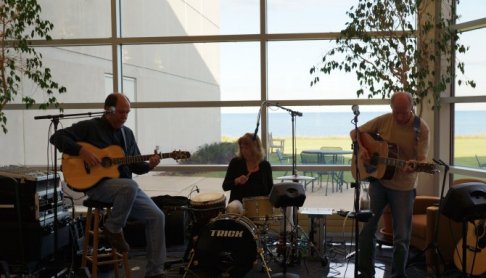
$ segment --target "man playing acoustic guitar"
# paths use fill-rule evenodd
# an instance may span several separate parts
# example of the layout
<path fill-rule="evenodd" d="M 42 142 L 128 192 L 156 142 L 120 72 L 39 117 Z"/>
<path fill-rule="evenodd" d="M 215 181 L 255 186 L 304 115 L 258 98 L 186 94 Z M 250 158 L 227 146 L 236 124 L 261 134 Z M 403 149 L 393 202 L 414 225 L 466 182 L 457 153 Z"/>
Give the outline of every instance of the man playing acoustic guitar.
<path fill-rule="evenodd" d="M 351 131 L 351 138 L 359 143 L 359 158 L 358 163 L 367 165 L 359 168 L 360 179 L 368 178 L 370 182 L 369 190 L 370 200 L 370 208 L 373 214 L 360 233 L 359 246 L 358 269 L 360 273 L 359 277 L 374 277 L 375 271 L 374 267 L 377 225 L 386 205 L 390 206 L 393 222 L 393 246 L 392 277 L 407 277 L 405 270 L 408 256 L 411 233 L 411 223 L 413 211 L 413 206 L 416 194 L 417 166 L 426 160 L 429 146 L 429 129 L 426 123 L 413 113 L 413 99 L 411 94 L 403 92 L 397 92 L 391 96 L 391 106 L 392 112 L 376 117 L 358 128 L 360 134 L 356 134 L 355 130 Z M 379 135 L 388 145 L 396 145 L 397 151 L 395 161 L 403 161 L 402 165 L 393 163 L 393 168 L 379 172 L 378 168 L 383 167 L 382 162 L 386 164 L 387 159 L 383 159 L 376 154 L 382 154 L 379 148 L 373 150 L 372 139 L 374 135 Z M 386 175 L 381 174 L 373 176 L 373 173 L 380 173 L 386 171 Z M 389 151 L 385 147 L 384 152 Z"/>
<path fill-rule="evenodd" d="M 132 178 L 132 173 L 141 174 L 147 173 L 160 163 L 160 156 L 155 154 L 148 157 L 148 163 L 143 161 L 136 161 L 118 166 L 119 178 L 102 179 L 84 192 L 94 200 L 104 202 L 113 203 L 111 214 L 106 220 L 104 226 L 104 233 L 111 246 L 121 252 L 127 252 L 129 247 L 123 236 L 123 229 L 129 216 L 144 222 L 146 231 L 147 253 L 146 277 L 165 277 L 164 266 L 166 259 L 166 245 L 164 233 L 165 229 L 165 215 L 146 193 L 141 190 L 138 185 Z M 62 152 L 70 156 L 77 156 L 84 161 L 84 167 L 77 167 L 84 169 L 88 172 L 101 168 L 101 156 L 92 151 L 96 148 L 88 148 L 89 144 L 101 149 L 111 147 L 121 148 L 127 156 L 138 156 L 140 152 L 131 129 L 124 126 L 130 111 L 130 102 L 122 93 L 113 93 L 106 98 L 104 108 L 106 112 L 102 117 L 82 121 L 75 124 L 70 127 L 59 130 L 50 138 L 50 142 Z"/>

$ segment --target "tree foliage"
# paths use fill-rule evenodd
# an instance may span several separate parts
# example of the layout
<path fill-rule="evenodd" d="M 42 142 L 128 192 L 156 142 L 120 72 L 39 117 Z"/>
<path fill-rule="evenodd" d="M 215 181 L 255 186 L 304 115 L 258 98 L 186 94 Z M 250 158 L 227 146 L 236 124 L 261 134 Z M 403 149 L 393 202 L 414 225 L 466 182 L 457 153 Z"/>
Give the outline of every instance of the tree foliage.
<path fill-rule="evenodd" d="M 7 118 L 3 110 L 6 104 L 15 100 L 16 96 L 21 92 L 21 83 L 25 78 L 29 79 L 44 92 L 48 95 L 44 103 L 39 104 L 40 108 L 45 109 L 51 105 L 59 107 L 55 94 L 66 92 L 66 88 L 53 81 L 51 70 L 43 65 L 42 58 L 42 54 L 29 45 L 29 40 L 36 39 L 51 39 L 49 33 L 53 28 L 53 24 L 46 20 L 40 18 L 41 7 L 36 0 L 0 0 L 0 109 L 0 124 L 4 133 L 7 133 L 6 122 L 7 124 Z M 29 108 L 36 102 L 34 98 L 23 95 L 21 101 Z"/>
<path fill-rule="evenodd" d="M 391 93 L 397 91 L 406 91 L 413 94 L 417 103 L 422 102 L 429 93 L 433 94 L 433 107 L 438 106 L 440 95 L 452 81 L 455 70 L 451 60 L 455 51 L 464 53 L 468 49 L 463 45 L 457 42 L 458 34 L 448 28 L 454 19 L 446 19 L 442 17 L 435 21 L 428 20 L 422 21 L 418 25 L 418 16 L 420 12 L 425 18 L 432 18 L 424 9 L 422 1 L 418 0 L 358 0 L 358 4 L 350 8 L 346 13 L 349 19 L 339 37 L 335 40 L 336 46 L 327 52 L 319 63 L 309 70 L 312 76 L 311 87 L 319 82 L 319 74 L 329 74 L 336 70 L 355 73 L 360 86 L 356 93 L 358 97 L 366 95 L 369 99 L 378 96 L 385 98 L 390 97 Z M 437 76 L 434 64 L 439 59 L 446 66 Z M 459 80 L 459 84 L 465 84 L 475 87 L 474 81 L 469 80 L 465 81 Z M 464 63 L 457 63 L 459 71 L 464 75 Z"/>
<path fill-rule="evenodd" d="M 237 150 L 237 142 L 221 142 L 219 143 L 205 144 L 199 147 L 197 151 L 191 155 L 190 159 L 181 162 L 187 164 L 228 164 L 235 155 Z"/>

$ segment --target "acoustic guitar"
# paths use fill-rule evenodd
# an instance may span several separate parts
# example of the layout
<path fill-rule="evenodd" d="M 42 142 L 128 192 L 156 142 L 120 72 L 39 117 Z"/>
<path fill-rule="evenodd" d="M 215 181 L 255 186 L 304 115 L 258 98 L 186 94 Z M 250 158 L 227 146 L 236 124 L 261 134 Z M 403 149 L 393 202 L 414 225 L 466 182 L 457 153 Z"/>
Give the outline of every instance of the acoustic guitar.
<path fill-rule="evenodd" d="M 101 158 L 101 163 L 94 167 L 90 167 L 83 159 L 78 156 L 73 156 L 66 154 L 62 154 L 62 170 L 66 183 L 73 189 L 79 191 L 83 191 L 92 187 L 102 179 L 105 178 L 116 178 L 120 176 L 118 168 L 119 165 L 141 162 L 149 160 L 149 158 L 155 154 L 134 156 L 126 156 L 122 148 L 117 145 L 112 145 L 102 149 L 96 147 L 88 143 L 81 142 L 80 145 Z M 160 153 L 156 154 L 162 159 L 171 158 L 177 160 L 190 158 L 190 153 L 186 151 L 174 151 L 170 153 Z"/>
<path fill-rule="evenodd" d="M 481 275 L 486 272 L 486 219 L 482 219 L 471 222 L 468 223 L 468 228 L 466 242 L 466 273 L 473 275 Z M 454 264 L 459 270 L 463 270 L 463 238 L 458 243 L 456 248 L 456 252 L 454 252 Z"/>
<path fill-rule="evenodd" d="M 360 133 L 359 137 L 361 144 L 367 149 L 370 156 L 370 160 L 366 161 L 363 159 L 359 159 L 358 168 L 361 180 L 365 180 L 371 177 L 378 179 L 392 179 L 397 169 L 405 168 L 407 161 L 398 159 L 399 150 L 397 145 L 388 143 L 382 139 L 379 135 L 367 133 Z M 438 169 L 436 165 L 432 163 L 421 163 L 417 162 L 412 165 L 413 169 L 417 172 L 424 172 L 432 174 L 438 172 Z M 355 153 L 353 153 L 352 166 L 352 175 L 356 180 L 356 164 Z"/>

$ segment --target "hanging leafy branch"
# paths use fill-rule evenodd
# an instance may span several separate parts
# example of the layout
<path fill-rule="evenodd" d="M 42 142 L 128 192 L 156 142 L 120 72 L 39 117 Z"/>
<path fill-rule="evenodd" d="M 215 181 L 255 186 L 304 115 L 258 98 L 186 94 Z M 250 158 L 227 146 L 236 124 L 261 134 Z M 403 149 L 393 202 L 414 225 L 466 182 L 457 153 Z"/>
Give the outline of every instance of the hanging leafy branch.
<path fill-rule="evenodd" d="M 416 24 L 419 15 L 425 19 L 432 18 L 425 10 L 421 0 L 358 0 L 358 4 L 352 7 L 346 13 L 350 20 L 346 24 L 339 37 L 335 40 L 336 46 L 326 53 L 319 64 L 312 67 L 309 72 L 312 76 L 311 86 L 317 85 L 320 74 L 329 74 L 336 70 L 355 73 L 360 86 L 356 93 L 358 97 L 365 95 L 369 98 L 380 96 L 384 98 L 390 97 L 391 93 L 397 91 L 406 91 L 414 94 L 416 103 L 421 103 L 429 93 L 433 94 L 433 107 L 438 106 L 441 92 L 452 82 L 455 68 L 451 65 L 451 58 L 456 50 L 461 53 L 468 51 L 465 46 L 457 42 L 458 34 L 448 28 L 452 20 L 447 20 L 441 17 L 436 23 L 426 20 Z M 437 76 L 434 63 L 442 58 L 445 66 Z M 469 80 L 465 81 L 459 80 L 458 84 L 464 83 L 475 88 L 475 81 Z M 457 68 L 464 75 L 464 63 L 459 63 Z M 414 28 L 418 25 L 419 29 Z"/>
<path fill-rule="evenodd" d="M 46 20 L 40 18 L 41 7 L 36 0 L 0 0 L 0 124 L 4 133 L 7 133 L 7 118 L 3 110 L 6 104 L 14 101 L 16 96 L 21 92 L 21 83 L 26 77 L 32 81 L 48 95 L 47 100 L 39 105 L 41 109 L 45 109 L 51 105 L 59 108 L 59 104 L 54 93 L 62 93 L 66 92 L 66 88 L 53 81 L 52 77 L 51 70 L 43 65 L 42 60 L 42 55 L 29 45 L 29 40 L 36 39 L 51 39 L 49 33 L 53 28 L 53 24 Z M 36 102 L 34 98 L 27 96 L 23 96 L 22 101 L 28 109 Z"/>

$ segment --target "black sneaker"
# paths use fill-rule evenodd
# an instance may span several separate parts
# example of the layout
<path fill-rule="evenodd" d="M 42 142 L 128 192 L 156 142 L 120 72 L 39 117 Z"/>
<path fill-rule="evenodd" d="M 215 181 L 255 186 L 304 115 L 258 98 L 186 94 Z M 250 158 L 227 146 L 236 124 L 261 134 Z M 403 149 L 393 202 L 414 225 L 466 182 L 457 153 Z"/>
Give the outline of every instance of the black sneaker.
<path fill-rule="evenodd" d="M 106 229 L 103 230 L 105 238 L 108 242 L 111 247 L 122 253 L 128 252 L 129 250 L 129 246 L 127 242 L 125 241 L 124 237 L 123 232 L 115 233 L 113 233 Z"/>

